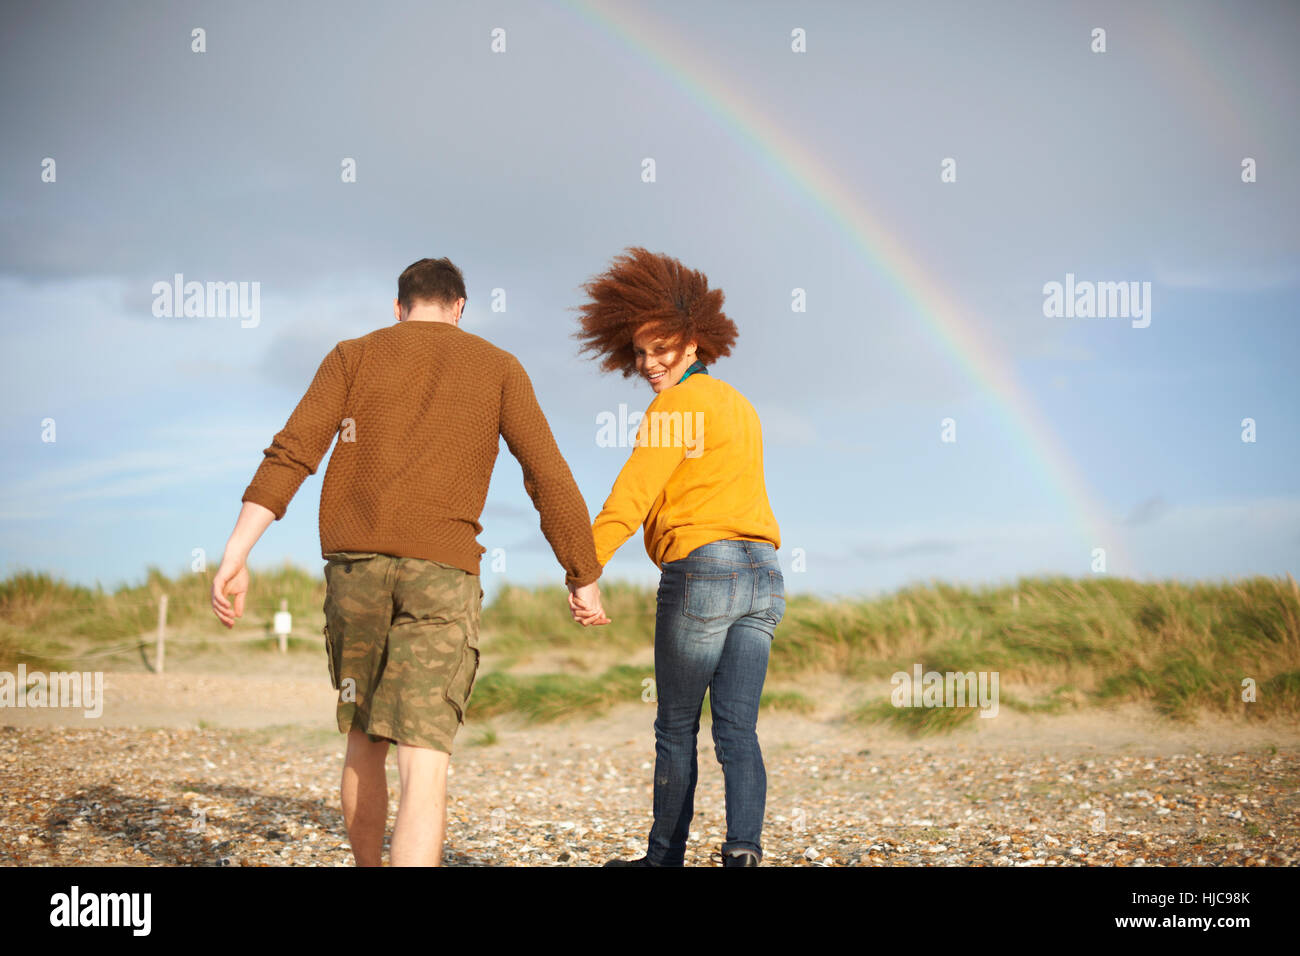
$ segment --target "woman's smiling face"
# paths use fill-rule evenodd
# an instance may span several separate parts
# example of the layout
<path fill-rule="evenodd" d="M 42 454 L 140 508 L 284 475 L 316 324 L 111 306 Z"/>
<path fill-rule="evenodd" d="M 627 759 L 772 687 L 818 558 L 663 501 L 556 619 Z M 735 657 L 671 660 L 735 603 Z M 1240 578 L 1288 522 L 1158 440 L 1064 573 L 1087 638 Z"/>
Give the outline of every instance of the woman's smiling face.
<path fill-rule="evenodd" d="M 694 340 L 688 342 L 681 352 L 670 349 L 667 341 L 651 326 L 647 325 L 638 330 L 634 337 L 634 348 L 637 371 L 649 382 L 656 393 L 677 384 L 695 359 L 697 344 Z"/>

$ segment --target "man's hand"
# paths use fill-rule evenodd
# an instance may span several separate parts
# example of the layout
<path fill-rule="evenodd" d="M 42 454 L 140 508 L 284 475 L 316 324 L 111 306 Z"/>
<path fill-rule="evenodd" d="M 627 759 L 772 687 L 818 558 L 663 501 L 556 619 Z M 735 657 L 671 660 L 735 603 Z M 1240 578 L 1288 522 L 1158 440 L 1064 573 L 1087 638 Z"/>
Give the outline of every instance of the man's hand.
<path fill-rule="evenodd" d="M 215 614 L 227 628 L 233 627 L 235 619 L 243 616 L 246 594 L 249 587 L 249 575 L 245 562 L 241 560 L 224 558 L 213 580 L 212 591 L 212 606 Z M 233 596 L 233 603 L 226 598 L 228 594 Z"/>
<path fill-rule="evenodd" d="M 232 628 L 235 619 L 243 616 L 245 598 L 249 585 L 249 576 L 246 566 L 248 556 L 253 546 L 274 519 L 274 513 L 266 507 L 251 501 L 245 501 L 242 506 L 238 519 L 224 550 L 222 561 L 212 584 L 212 606 L 215 614 L 227 628 Z M 226 594 L 233 595 L 233 604 L 227 599 Z"/>
<path fill-rule="evenodd" d="M 600 598 L 599 587 L 595 581 L 587 585 L 577 588 L 570 586 L 569 606 L 575 621 L 585 626 L 611 624 L 610 619 L 605 616 Z"/>

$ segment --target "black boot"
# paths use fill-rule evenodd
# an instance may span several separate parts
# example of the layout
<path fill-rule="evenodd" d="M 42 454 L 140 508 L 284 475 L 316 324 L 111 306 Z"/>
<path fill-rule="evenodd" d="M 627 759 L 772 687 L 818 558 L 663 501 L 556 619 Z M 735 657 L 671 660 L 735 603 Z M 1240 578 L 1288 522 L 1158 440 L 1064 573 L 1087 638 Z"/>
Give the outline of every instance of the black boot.
<path fill-rule="evenodd" d="M 759 856 L 751 850 L 745 849 L 733 849 L 725 853 L 717 852 L 712 853 L 712 860 L 716 863 L 720 862 L 725 867 L 759 866 Z"/>

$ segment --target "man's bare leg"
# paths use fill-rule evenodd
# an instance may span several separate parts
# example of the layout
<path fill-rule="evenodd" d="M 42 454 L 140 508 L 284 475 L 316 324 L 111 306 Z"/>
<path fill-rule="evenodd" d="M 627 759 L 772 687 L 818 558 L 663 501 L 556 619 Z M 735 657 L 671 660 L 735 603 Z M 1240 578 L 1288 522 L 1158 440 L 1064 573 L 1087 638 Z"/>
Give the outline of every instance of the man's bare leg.
<path fill-rule="evenodd" d="M 388 741 L 371 742 L 365 732 L 351 729 L 347 738 L 347 748 L 341 787 L 344 818 L 355 861 L 358 866 L 381 866 L 383 839 L 387 820 L 388 794 L 385 764 L 389 745 Z"/>
<path fill-rule="evenodd" d="M 450 755 L 441 751 L 399 743 L 397 749 L 401 791 L 397 816 L 391 844 L 390 857 L 393 866 L 440 866 L 446 826 L 446 781 Z"/>

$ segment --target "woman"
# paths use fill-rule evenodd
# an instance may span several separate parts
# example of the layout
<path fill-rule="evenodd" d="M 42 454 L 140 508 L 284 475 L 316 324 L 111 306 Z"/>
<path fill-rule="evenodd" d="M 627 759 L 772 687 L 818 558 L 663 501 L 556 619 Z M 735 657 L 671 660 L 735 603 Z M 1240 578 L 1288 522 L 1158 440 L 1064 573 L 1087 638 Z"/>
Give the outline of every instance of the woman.
<path fill-rule="evenodd" d="M 584 287 L 591 300 L 581 308 L 581 349 L 602 356 L 601 369 L 643 376 L 656 394 L 640 425 L 636 445 L 592 527 L 601 566 L 643 524 L 646 551 L 662 572 L 657 597 L 655 668 L 657 701 L 653 820 L 645 857 L 610 861 L 605 865 L 683 866 L 697 777 L 696 744 L 703 698 L 709 690 L 715 751 L 724 772 L 728 832 L 720 852 L 724 866 L 757 866 L 760 860 L 767 777 L 755 729 L 771 641 L 785 610 L 783 577 L 776 554 L 781 538 L 765 490 L 760 422 L 752 406 L 737 389 L 711 375 L 707 367 L 730 352 L 738 334 L 735 324 L 722 313 L 723 292 L 709 289 L 706 277 L 671 258 L 633 247 Z M 570 596 L 575 618 L 601 612 Z"/>

